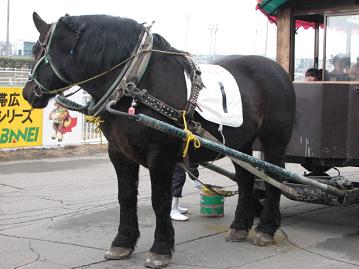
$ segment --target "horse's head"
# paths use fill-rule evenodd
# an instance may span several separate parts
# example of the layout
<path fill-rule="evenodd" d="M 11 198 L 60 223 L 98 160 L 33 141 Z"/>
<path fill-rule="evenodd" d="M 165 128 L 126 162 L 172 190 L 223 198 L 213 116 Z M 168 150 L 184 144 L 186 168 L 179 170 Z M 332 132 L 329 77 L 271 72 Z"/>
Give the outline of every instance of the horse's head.
<path fill-rule="evenodd" d="M 71 62 L 71 51 L 74 47 L 78 39 L 78 34 L 64 23 L 64 19 L 62 17 L 57 23 L 47 24 L 35 11 L 33 14 L 33 21 L 40 35 L 32 50 L 35 61 L 31 74 L 23 90 L 23 95 L 33 108 L 42 108 L 46 106 L 50 98 L 63 91 L 67 86 L 71 84 L 71 78 L 65 71 L 65 66 Z"/>
<path fill-rule="evenodd" d="M 33 19 L 36 27 L 40 34 L 39 39 L 33 47 L 33 53 L 36 60 L 29 79 L 23 90 L 23 97 L 35 108 L 42 108 L 46 106 L 50 98 L 75 84 L 79 85 L 90 94 L 95 101 L 100 100 L 121 72 L 123 65 L 118 63 L 127 62 L 132 52 L 138 43 L 140 34 L 144 30 L 144 26 L 130 19 L 103 15 L 65 16 L 60 18 L 56 23 L 48 24 L 34 12 Z"/>

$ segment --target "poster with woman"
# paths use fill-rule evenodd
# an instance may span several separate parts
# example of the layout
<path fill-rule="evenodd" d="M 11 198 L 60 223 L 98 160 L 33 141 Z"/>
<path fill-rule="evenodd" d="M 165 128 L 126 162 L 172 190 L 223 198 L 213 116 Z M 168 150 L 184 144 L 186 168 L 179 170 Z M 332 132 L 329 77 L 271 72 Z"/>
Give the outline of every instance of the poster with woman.
<path fill-rule="evenodd" d="M 77 124 L 77 117 L 73 117 L 71 116 L 69 111 L 56 102 L 54 104 L 54 109 L 50 112 L 49 119 L 52 120 L 52 127 L 54 131 L 55 132 L 51 135 L 51 139 L 57 139 L 59 143 L 60 142 L 62 141 L 65 134 L 67 133 L 71 133 L 72 132 L 72 128 L 76 126 Z"/>
<path fill-rule="evenodd" d="M 75 111 L 71 111 L 61 106 L 60 104 L 56 103 L 54 99 L 50 99 L 48 106 L 43 109 L 43 145 L 46 146 L 57 145 L 80 144 L 82 143 L 82 137 L 81 139 L 82 129 L 83 115 L 80 113 Z M 83 97 L 83 93 L 84 92 L 80 91 L 70 97 L 71 100 L 78 103 L 82 103 Z"/>

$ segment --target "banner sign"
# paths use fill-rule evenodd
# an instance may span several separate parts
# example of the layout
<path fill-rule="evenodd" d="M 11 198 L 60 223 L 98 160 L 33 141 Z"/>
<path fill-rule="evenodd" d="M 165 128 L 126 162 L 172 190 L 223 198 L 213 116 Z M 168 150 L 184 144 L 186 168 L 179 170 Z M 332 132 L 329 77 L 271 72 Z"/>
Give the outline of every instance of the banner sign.
<path fill-rule="evenodd" d="M 32 146 L 38 146 L 42 145 L 42 121 L 43 113 L 42 109 L 32 109 L 26 100 L 22 96 L 22 88 L 8 87 L 0 87 L 0 148 L 10 148 Z"/>

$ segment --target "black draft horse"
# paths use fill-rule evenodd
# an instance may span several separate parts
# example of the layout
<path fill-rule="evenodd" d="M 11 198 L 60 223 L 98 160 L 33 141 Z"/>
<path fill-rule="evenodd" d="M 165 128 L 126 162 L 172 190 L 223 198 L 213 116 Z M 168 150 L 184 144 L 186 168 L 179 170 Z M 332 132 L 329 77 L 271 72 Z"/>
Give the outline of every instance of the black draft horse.
<path fill-rule="evenodd" d="M 149 169 L 152 189 L 152 206 L 156 216 L 156 225 L 154 240 L 146 266 L 156 268 L 168 266 L 174 249 L 174 230 L 170 219 L 171 199 L 171 179 L 175 164 L 180 159 L 179 154 L 183 142 L 176 138 L 142 125 L 125 117 L 115 116 L 105 111 L 100 115 L 103 121 L 101 128 L 108 141 L 108 153 L 116 171 L 118 183 L 118 198 L 120 206 L 120 221 L 117 233 L 106 256 L 109 259 L 122 259 L 130 256 L 140 235 L 137 214 L 137 203 L 139 164 Z M 130 56 L 144 27 L 132 19 L 102 15 L 64 16 L 56 23 L 56 31 L 50 32 L 52 24 L 45 23 L 35 12 L 33 18 L 36 27 L 40 34 L 38 42 L 34 45 L 33 53 L 37 61 L 46 51 L 48 59 L 36 64 L 36 84 L 34 79 L 29 80 L 23 90 L 23 97 L 35 108 L 43 108 L 48 104 L 48 100 L 60 91 L 54 90 L 82 81 L 108 70 Z M 286 147 L 290 140 L 295 116 L 295 95 L 292 83 L 285 71 L 274 61 L 258 56 L 230 56 L 215 62 L 230 72 L 235 78 L 239 86 L 242 98 L 244 123 L 238 128 L 224 127 L 223 131 L 227 146 L 248 154 L 252 154 L 252 144 L 257 137 L 261 142 L 265 160 L 283 167 Z M 171 55 L 153 51 L 146 69 L 137 86 L 171 106 L 179 110 L 184 109 L 187 101 L 184 71 L 189 71 L 190 65 L 187 58 L 182 55 Z M 230 241 L 244 241 L 253 224 L 254 214 L 254 206 L 253 175 L 234 163 L 238 185 L 238 201 L 235 216 L 226 239 Z M 270 185 L 266 185 L 266 197 L 259 224 L 256 228 L 256 244 L 261 245 L 271 243 L 281 220 L 279 206 L 281 192 Z M 96 102 L 102 97 L 121 71 L 121 67 L 81 85 Z M 190 162 L 208 161 L 216 157 L 217 153 L 202 148 L 189 150 Z M 153 34 L 153 49 L 179 53 L 164 38 L 157 34 Z M 208 122 L 195 113 L 194 120 L 198 122 L 217 139 L 221 139 L 217 124 Z M 171 123 L 171 120 L 141 103 L 136 108 L 136 112 Z M 116 110 L 127 111 L 131 104 L 132 98 L 122 97 L 115 106 Z M 43 48 L 51 39 L 51 47 L 47 51 Z"/>

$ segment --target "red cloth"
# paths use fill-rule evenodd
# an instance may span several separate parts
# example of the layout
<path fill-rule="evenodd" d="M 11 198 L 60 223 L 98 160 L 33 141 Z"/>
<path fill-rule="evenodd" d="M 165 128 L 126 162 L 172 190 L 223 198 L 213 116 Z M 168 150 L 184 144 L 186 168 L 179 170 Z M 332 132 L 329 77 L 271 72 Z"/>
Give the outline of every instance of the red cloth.
<path fill-rule="evenodd" d="M 63 127 L 64 133 L 68 132 L 72 132 L 72 128 L 76 126 L 77 124 L 77 117 L 71 117 L 70 114 L 66 120 L 65 119 L 64 125 L 64 129 Z"/>
<path fill-rule="evenodd" d="M 315 23 L 313 22 L 304 21 L 300 20 L 296 20 L 295 23 L 296 24 L 295 26 L 297 29 L 301 27 L 303 27 L 305 29 L 311 28 L 315 28 Z M 275 23 L 275 25 L 277 21 L 277 17 L 273 15 L 268 14 L 265 10 L 261 9 L 257 4 L 256 8 L 257 10 L 259 9 L 268 19 L 271 23 Z M 320 24 L 320 27 L 323 28 L 323 24 Z"/>

